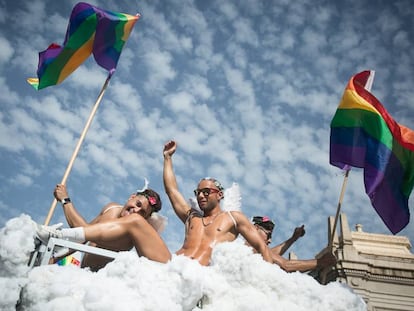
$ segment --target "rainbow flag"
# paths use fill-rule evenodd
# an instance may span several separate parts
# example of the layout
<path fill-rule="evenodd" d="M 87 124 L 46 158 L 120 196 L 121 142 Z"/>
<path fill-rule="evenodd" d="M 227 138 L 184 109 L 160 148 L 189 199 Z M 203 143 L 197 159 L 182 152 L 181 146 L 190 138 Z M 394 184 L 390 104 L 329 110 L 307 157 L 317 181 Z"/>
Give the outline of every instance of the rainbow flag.
<path fill-rule="evenodd" d="M 74 265 L 79 267 L 81 266 L 81 262 L 78 259 L 71 255 L 70 255 L 68 256 L 67 256 L 58 261 L 56 264 L 60 266 Z"/>
<path fill-rule="evenodd" d="M 112 74 L 116 67 L 123 47 L 140 15 L 131 15 L 103 10 L 89 4 L 80 2 L 74 6 L 70 18 L 63 46 L 53 43 L 44 51 L 39 53 L 39 61 L 37 73 L 37 78 L 30 78 L 26 80 L 37 90 L 53 85 L 59 84 L 74 71 L 93 53 L 96 62 L 102 67 L 107 70 Z"/>
<path fill-rule="evenodd" d="M 346 87 L 341 101 L 331 123 L 330 150 L 330 163 L 342 169 L 347 165 L 364 169 L 364 178 L 365 190 L 374 208 L 392 233 L 395 234 L 402 230 L 409 222 L 410 216 L 408 201 L 414 185 L 414 131 L 397 123 L 389 114 L 378 100 L 368 91 L 364 87 L 371 71 L 364 71 L 352 77 Z"/>

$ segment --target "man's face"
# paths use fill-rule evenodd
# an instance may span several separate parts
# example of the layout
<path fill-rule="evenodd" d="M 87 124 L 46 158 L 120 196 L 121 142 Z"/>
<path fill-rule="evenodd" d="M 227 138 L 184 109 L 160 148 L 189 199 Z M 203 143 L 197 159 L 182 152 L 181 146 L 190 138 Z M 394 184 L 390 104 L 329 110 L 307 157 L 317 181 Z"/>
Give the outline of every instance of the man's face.
<path fill-rule="evenodd" d="M 195 193 L 198 204 L 201 210 L 205 211 L 206 210 L 210 210 L 217 206 L 218 202 L 222 198 L 223 194 L 215 185 L 213 181 L 209 180 L 202 180 L 198 185 L 197 189 L 194 191 Z"/>
<path fill-rule="evenodd" d="M 139 214 L 145 218 L 148 218 L 151 214 L 151 207 L 149 203 L 147 198 L 143 195 L 132 194 L 126 203 L 121 211 L 121 217 L 122 217 L 135 213 Z"/>
<path fill-rule="evenodd" d="M 271 242 L 271 236 L 272 232 L 271 231 L 264 228 L 259 225 L 255 224 L 254 226 L 255 226 L 259 233 L 259 234 L 263 240 L 268 246 Z"/>

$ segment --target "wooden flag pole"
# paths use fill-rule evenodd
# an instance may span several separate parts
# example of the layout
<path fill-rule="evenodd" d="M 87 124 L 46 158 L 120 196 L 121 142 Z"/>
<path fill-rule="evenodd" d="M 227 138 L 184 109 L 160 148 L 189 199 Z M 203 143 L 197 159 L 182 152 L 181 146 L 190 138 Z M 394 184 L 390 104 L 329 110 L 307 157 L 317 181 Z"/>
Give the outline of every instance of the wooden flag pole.
<path fill-rule="evenodd" d="M 95 103 L 80 137 L 77 145 L 73 153 L 62 179 L 61 184 L 66 184 L 67 179 L 73 166 L 75 160 L 78 154 L 87 132 L 88 131 L 94 117 L 101 101 L 108 85 L 113 72 L 111 71 L 108 76 L 103 86 Z M 45 221 L 44 226 L 49 224 L 57 204 L 56 198 L 54 198 Z"/>
<path fill-rule="evenodd" d="M 340 195 L 340 197 L 338 202 L 336 214 L 331 234 L 330 239 L 328 246 L 328 248 L 332 248 L 334 237 L 335 237 L 336 229 L 337 224 L 340 212 L 343 199 L 349 174 L 350 169 L 347 169 L 344 178 Z M 365 89 L 368 91 L 371 91 L 374 78 L 375 74 L 375 71 L 371 71 L 371 73 L 365 85 Z"/>
<path fill-rule="evenodd" d="M 338 202 L 336 214 L 333 227 L 332 232 L 328 246 L 328 248 L 332 248 L 334 238 L 336 230 L 336 228 L 340 212 L 343 199 L 347 183 L 350 170 L 351 169 L 347 169 L 345 173 L 339 200 Z"/>

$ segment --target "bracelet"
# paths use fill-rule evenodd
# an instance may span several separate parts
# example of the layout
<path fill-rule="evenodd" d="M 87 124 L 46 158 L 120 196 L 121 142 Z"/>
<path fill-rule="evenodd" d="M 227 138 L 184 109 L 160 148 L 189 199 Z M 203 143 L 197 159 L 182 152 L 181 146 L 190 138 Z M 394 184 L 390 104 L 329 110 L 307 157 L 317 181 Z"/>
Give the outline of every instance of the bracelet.
<path fill-rule="evenodd" d="M 71 203 L 71 199 L 68 197 L 61 200 L 62 205 L 64 205 L 68 203 Z"/>

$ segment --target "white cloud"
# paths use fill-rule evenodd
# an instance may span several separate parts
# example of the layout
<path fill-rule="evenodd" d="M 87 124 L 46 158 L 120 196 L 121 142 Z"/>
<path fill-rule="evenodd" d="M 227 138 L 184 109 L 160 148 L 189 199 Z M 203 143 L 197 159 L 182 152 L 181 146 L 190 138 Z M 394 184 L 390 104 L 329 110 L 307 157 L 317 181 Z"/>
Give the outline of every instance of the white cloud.
<path fill-rule="evenodd" d="M 223 2 L 219 4 L 219 9 L 221 13 L 223 13 L 228 20 L 232 21 L 238 17 L 238 11 L 236 7 L 231 3 L 227 2 Z"/>
<path fill-rule="evenodd" d="M 12 17 L 20 21 L 19 26 L 21 30 L 40 31 L 42 30 L 44 24 L 37 21 L 42 20 L 46 20 L 46 11 L 45 13 L 46 4 L 42 1 L 36 0 L 19 7 L 19 10 L 15 11 Z M 49 28 L 53 31 L 53 27 Z"/>
<path fill-rule="evenodd" d="M 0 100 L 3 106 L 4 105 L 10 105 L 10 107 L 17 104 L 17 103 L 19 99 L 18 94 L 10 89 L 8 84 L 7 77 L 0 77 Z"/>
<path fill-rule="evenodd" d="M 186 111 L 191 112 L 193 104 L 194 104 L 194 98 L 190 93 L 184 92 L 180 92 L 178 93 L 172 94 L 167 96 L 166 101 L 166 105 L 168 105 L 170 109 L 171 108 L 174 113 L 181 113 L 181 112 L 185 113 Z"/>
<path fill-rule="evenodd" d="M 33 183 L 33 179 L 26 175 L 17 174 L 14 178 L 11 179 L 11 183 L 16 185 L 20 187 L 24 187 L 29 186 Z"/>
<path fill-rule="evenodd" d="M 12 56 L 14 52 L 14 49 L 10 43 L 7 39 L 1 36 L 0 37 L 0 66 L 2 66 L 9 61 Z"/>
<path fill-rule="evenodd" d="M 161 51 L 157 49 L 153 49 L 143 56 L 147 67 L 149 72 L 148 80 L 144 82 L 144 84 L 149 92 L 159 91 L 163 91 L 166 83 L 170 80 L 175 78 L 176 72 L 171 63 L 173 59 L 170 53 Z"/>
<path fill-rule="evenodd" d="M 234 22 L 233 26 L 234 28 L 235 38 L 238 42 L 250 45 L 257 47 L 259 43 L 258 37 L 251 24 L 250 20 L 248 20 L 242 17 L 238 17 Z"/>

